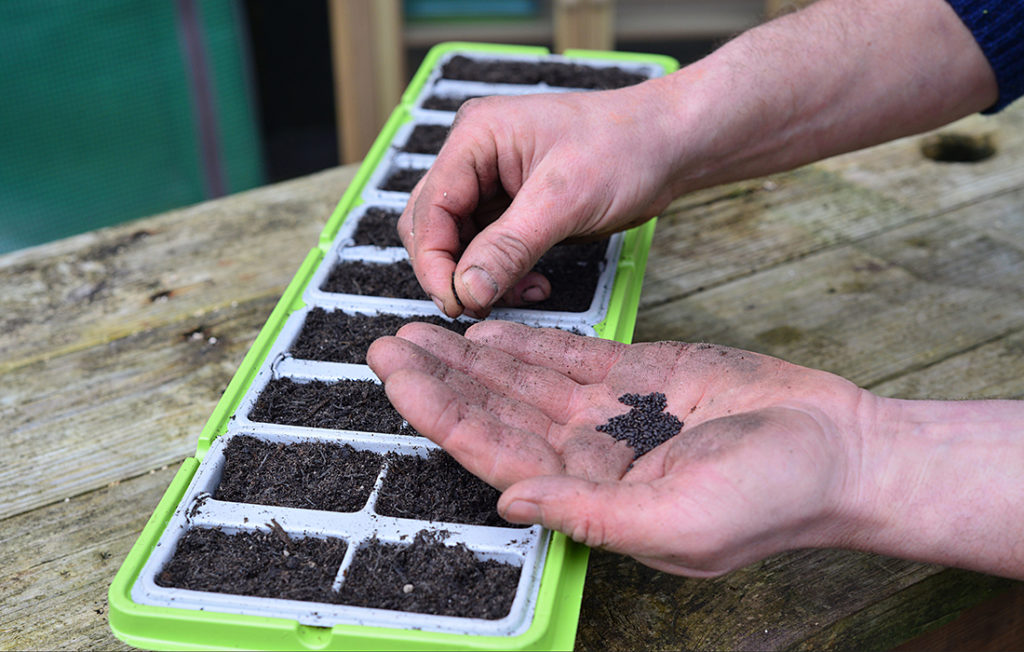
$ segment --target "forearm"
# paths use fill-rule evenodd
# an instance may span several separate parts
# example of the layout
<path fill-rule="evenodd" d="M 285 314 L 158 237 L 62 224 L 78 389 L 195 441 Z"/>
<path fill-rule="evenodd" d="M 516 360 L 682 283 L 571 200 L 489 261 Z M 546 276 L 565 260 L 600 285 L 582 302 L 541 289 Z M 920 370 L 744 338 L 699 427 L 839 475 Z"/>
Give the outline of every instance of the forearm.
<path fill-rule="evenodd" d="M 945 0 L 821 0 L 806 9 L 748 31 L 703 60 L 653 84 L 671 101 L 672 110 L 665 113 L 663 127 L 674 132 L 675 176 L 672 182 L 675 193 L 789 169 L 818 159 L 932 129 L 992 105 L 997 96 L 996 81 L 981 50 Z"/>
<path fill-rule="evenodd" d="M 851 497 L 846 545 L 876 552 L 1024 579 L 1024 401 L 909 401 L 886 399 L 876 428 L 869 430 L 858 460 L 861 490 Z"/>

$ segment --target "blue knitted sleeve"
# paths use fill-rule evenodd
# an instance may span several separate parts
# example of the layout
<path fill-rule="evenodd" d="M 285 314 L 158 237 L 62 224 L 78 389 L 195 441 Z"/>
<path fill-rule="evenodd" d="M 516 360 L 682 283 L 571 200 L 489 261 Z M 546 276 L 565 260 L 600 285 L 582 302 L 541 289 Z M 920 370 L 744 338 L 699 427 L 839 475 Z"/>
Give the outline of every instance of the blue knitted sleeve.
<path fill-rule="evenodd" d="M 1024 94 L 1024 0 L 947 0 L 973 35 L 995 73 L 999 91 L 997 102 L 982 113 L 996 113 Z"/>

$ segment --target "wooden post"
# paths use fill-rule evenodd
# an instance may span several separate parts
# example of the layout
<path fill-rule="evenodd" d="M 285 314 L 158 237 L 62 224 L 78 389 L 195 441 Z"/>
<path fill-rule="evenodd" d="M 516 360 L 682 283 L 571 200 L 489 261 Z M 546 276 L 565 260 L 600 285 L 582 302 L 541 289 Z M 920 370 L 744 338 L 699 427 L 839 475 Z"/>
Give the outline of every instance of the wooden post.
<path fill-rule="evenodd" d="M 555 51 L 560 53 L 568 49 L 610 50 L 614 48 L 614 17 L 615 5 L 614 0 L 554 0 L 553 8 L 554 44 Z"/>
<path fill-rule="evenodd" d="M 339 155 L 341 163 L 357 162 L 363 158 L 392 110 L 398 103 L 405 80 L 404 47 L 402 34 L 403 20 L 400 0 L 329 0 L 329 11 L 335 87 L 336 118 L 338 127 Z"/>

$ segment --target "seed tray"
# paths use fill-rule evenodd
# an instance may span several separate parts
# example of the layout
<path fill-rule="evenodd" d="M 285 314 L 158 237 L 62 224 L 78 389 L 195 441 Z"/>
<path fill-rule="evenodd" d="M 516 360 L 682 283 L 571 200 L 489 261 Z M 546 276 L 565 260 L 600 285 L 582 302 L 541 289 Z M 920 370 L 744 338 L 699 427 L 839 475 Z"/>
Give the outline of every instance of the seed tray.
<path fill-rule="evenodd" d="M 535 604 L 549 533 L 537 525 L 530 528 L 479 526 L 450 522 L 434 522 L 385 516 L 374 509 L 389 468 L 385 459 L 365 506 L 355 512 L 334 512 L 221 501 L 213 498 L 224 471 L 226 447 L 233 437 L 248 436 L 273 443 L 330 442 L 346 443 L 358 450 L 424 457 L 437 446 L 419 437 L 415 441 L 391 442 L 371 435 L 331 436 L 298 428 L 290 432 L 258 432 L 254 429 L 243 428 L 215 440 L 131 591 L 133 601 L 157 606 L 291 619 L 303 625 L 322 626 L 348 621 L 370 627 L 402 627 L 460 635 L 517 636 L 530 627 L 529 616 Z M 432 529 L 446 532 L 445 545 L 464 544 L 480 560 L 495 559 L 522 569 L 510 613 L 501 619 L 465 618 L 356 607 L 347 605 L 189 590 L 158 585 L 157 577 L 173 555 L 180 538 L 194 528 L 219 529 L 228 534 L 257 531 L 282 532 L 290 538 L 343 539 L 349 546 L 335 574 L 332 591 L 339 591 L 356 554 L 375 537 L 379 542 L 406 545 L 428 524 Z"/>
<path fill-rule="evenodd" d="M 370 208 L 401 211 L 410 194 L 378 188 L 395 169 L 428 169 L 437 156 L 399 151 L 418 124 L 449 125 L 454 114 L 416 109 L 426 95 L 435 92 L 511 93 L 570 90 L 440 79 L 438 68 L 457 53 L 482 59 L 581 61 L 649 70 L 651 77 L 674 69 L 675 63 L 661 57 L 581 52 L 555 58 L 539 48 L 448 43 L 431 50 L 312 249 L 266 323 L 198 439 L 196 456 L 186 459 L 111 585 L 109 618 L 114 633 L 133 645 L 150 648 L 349 649 L 549 649 L 573 646 L 588 552 L 559 533 L 507 524 L 476 525 L 409 515 L 385 516 L 376 505 L 390 466 L 410 457 L 426 457 L 439 448 L 413 430 L 388 405 L 358 412 L 357 416 L 378 418 L 386 411 L 403 425 L 385 433 L 383 427 L 338 428 L 338 421 L 316 427 L 257 421 L 250 412 L 271 385 L 316 390 L 318 383 L 378 382 L 366 364 L 305 359 L 291 353 L 308 315 L 315 309 L 370 317 L 387 314 L 401 319 L 441 315 L 428 299 L 399 299 L 322 291 L 321 285 L 336 263 L 347 261 L 387 264 L 408 260 L 404 248 L 377 244 L 354 246 L 354 232 Z M 260 531 L 284 542 L 337 539 L 345 546 L 344 556 L 333 572 L 330 590 L 311 600 L 238 595 L 162 586 L 161 574 L 188 532 L 211 528 L 232 537 Z M 270 506 L 214 499 L 223 471 L 227 443 L 244 436 L 277 444 L 308 442 L 344 444 L 383 455 L 371 494 L 357 511 L 327 511 L 306 506 Z M 367 547 L 409 545 L 414 541 L 430 541 L 429 555 L 455 554 L 510 564 L 519 577 L 508 613 L 493 618 L 403 611 L 401 595 L 370 607 L 345 604 L 347 571 Z M 500 308 L 492 313 L 494 317 L 626 341 L 631 338 L 653 222 L 609 239 L 598 285 L 588 309 L 580 312 Z M 350 403 L 330 406 L 343 412 L 356 403 Z"/>

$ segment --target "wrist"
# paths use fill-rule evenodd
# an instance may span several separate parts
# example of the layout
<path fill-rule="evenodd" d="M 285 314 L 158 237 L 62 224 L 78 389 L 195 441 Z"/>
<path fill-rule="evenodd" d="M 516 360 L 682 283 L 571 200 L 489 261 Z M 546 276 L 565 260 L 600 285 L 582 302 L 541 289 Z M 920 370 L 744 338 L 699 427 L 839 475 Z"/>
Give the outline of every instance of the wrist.
<path fill-rule="evenodd" d="M 881 399 L 876 428 L 866 428 L 857 486 L 844 511 L 844 538 L 838 545 L 927 562 L 958 566 L 1004 575 L 1024 578 L 1024 485 L 1019 478 L 1024 464 L 1024 403 L 1012 401 L 919 401 Z"/>

